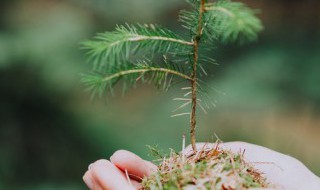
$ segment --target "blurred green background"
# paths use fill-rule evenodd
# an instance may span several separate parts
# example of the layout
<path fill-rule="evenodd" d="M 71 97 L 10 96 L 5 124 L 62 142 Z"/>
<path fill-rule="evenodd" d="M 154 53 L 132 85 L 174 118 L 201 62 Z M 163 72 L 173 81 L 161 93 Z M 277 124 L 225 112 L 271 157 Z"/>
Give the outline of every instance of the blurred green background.
<path fill-rule="evenodd" d="M 173 88 L 166 94 L 157 92 L 154 87 L 146 85 L 134 89 L 126 96 L 119 95 L 112 99 L 90 102 L 89 94 L 85 92 L 79 81 L 79 74 L 91 67 L 86 63 L 85 53 L 79 47 L 79 42 L 92 37 L 95 33 L 113 29 L 117 23 L 158 23 L 180 33 L 187 32 L 178 26 L 177 18 L 179 9 L 188 8 L 184 0 L 13 0 L 1 0 L 0 7 L 1 15 L 0 20 L 0 189 L 7 190 L 59 190 L 86 189 L 82 181 L 82 176 L 90 162 L 102 158 L 108 158 L 116 149 L 127 149 L 149 159 L 146 145 L 157 145 L 165 150 L 170 147 L 179 150 L 182 140 L 182 134 L 188 133 L 188 117 L 170 118 L 171 111 L 178 105 L 171 99 L 182 94 L 178 86 Z M 214 133 L 225 141 L 245 141 L 262 145 L 295 157 L 301 160 L 316 174 L 320 175 L 320 14 L 320 2 L 312 0 L 246 0 L 249 6 L 262 9 L 260 16 L 266 28 L 257 42 L 242 46 L 220 46 L 212 54 L 221 65 L 210 68 L 211 75 L 205 79 L 211 87 L 217 89 L 210 92 L 217 102 L 217 107 L 205 115 L 199 116 L 198 141 L 214 141 Z"/>

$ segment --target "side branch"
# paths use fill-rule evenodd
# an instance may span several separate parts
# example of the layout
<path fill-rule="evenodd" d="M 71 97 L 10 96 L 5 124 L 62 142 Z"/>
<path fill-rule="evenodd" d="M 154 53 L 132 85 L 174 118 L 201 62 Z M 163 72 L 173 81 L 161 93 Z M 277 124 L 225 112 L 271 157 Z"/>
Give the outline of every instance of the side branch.
<path fill-rule="evenodd" d="M 192 78 L 184 74 L 170 69 L 163 68 L 149 67 L 151 68 L 139 69 L 134 69 L 122 71 L 119 72 L 106 77 L 101 80 L 104 81 L 109 81 L 113 79 L 118 78 L 122 76 L 132 74 L 139 73 L 156 72 L 161 72 L 170 74 L 178 76 L 191 81 L 193 80 Z"/>
<path fill-rule="evenodd" d="M 189 42 L 184 40 L 180 40 L 178 39 L 165 37 L 159 36 L 144 36 L 138 35 L 136 36 L 128 39 L 131 41 L 135 41 L 150 40 L 168 41 L 175 43 L 180 43 L 180 44 L 192 46 L 193 44 L 193 42 Z"/>
<path fill-rule="evenodd" d="M 193 44 L 193 42 L 190 42 L 178 39 L 165 37 L 159 36 L 152 36 L 136 35 L 132 35 L 132 36 L 126 39 L 122 40 L 116 41 L 110 44 L 109 47 L 112 47 L 125 42 L 135 42 L 151 40 L 158 41 L 166 41 L 170 42 L 177 43 L 185 45 L 192 46 Z"/>

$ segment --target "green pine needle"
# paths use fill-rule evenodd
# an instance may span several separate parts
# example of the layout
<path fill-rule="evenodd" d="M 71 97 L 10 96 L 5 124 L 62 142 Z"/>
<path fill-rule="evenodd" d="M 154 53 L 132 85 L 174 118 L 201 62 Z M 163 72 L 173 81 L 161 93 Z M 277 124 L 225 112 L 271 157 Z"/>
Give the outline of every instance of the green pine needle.
<path fill-rule="evenodd" d="M 119 66 L 119 64 L 123 64 L 123 60 L 129 59 L 131 55 L 143 52 L 148 52 L 152 55 L 159 52 L 165 54 L 169 52 L 173 52 L 178 50 L 182 50 L 189 46 L 192 46 L 193 43 L 184 40 L 173 32 L 169 30 L 153 24 L 147 25 L 142 25 L 138 24 L 136 25 L 117 26 L 115 31 L 102 33 L 97 35 L 94 40 L 85 42 L 83 43 L 83 47 L 88 50 L 89 56 L 94 65 L 94 70 L 102 71 L 102 70 L 111 68 L 115 66 Z"/>
<path fill-rule="evenodd" d="M 207 13 L 211 15 L 211 22 L 208 23 L 208 27 L 216 33 L 222 42 L 230 42 L 237 41 L 243 42 L 256 40 L 258 34 L 263 28 L 260 20 L 256 16 L 257 10 L 253 10 L 249 8 L 244 4 L 239 2 L 234 2 L 227 0 L 220 0 L 215 3 L 207 3 L 206 8 Z"/>
<path fill-rule="evenodd" d="M 147 60 L 132 64 L 134 63 L 126 63 L 127 66 L 122 68 L 115 68 L 107 73 L 103 74 L 96 72 L 91 73 L 83 75 L 82 81 L 84 85 L 88 86 L 88 90 L 92 92 L 92 96 L 94 97 L 98 95 L 101 96 L 104 92 L 108 90 L 112 92 L 113 87 L 120 81 L 122 80 L 123 82 L 124 91 L 127 91 L 128 87 L 130 87 L 134 85 L 140 81 L 142 83 L 154 83 L 159 89 L 167 90 L 170 86 L 172 82 L 173 77 L 178 77 L 187 80 L 192 80 L 191 77 L 183 73 L 183 69 L 175 65 L 176 64 L 163 63 L 162 67 L 158 66 L 151 62 Z"/>

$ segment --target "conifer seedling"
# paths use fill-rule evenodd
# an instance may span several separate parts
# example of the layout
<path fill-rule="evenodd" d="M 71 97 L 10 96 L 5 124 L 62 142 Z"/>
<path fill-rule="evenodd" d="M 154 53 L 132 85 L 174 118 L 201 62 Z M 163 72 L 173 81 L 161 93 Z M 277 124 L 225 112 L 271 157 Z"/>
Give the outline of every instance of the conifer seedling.
<path fill-rule="evenodd" d="M 92 64 L 92 71 L 83 75 L 82 81 L 92 93 L 92 97 L 103 96 L 107 93 L 113 94 L 114 87 L 119 83 L 123 85 L 124 91 L 138 83 L 154 83 L 158 88 L 166 91 L 176 80 L 186 80 L 190 86 L 183 88 L 186 92 L 183 98 L 175 99 L 184 103 L 174 111 L 178 111 L 190 105 L 190 110 L 186 113 L 178 113 L 172 116 L 190 115 L 190 137 L 193 154 L 187 155 L 172 153 L 168 159 L 162 158 L 163 162 L 159 165 L 159 172 L 143 181 L 143 189 L 187 189 L 196 184 L 191 178 L 200 180 L 201 176 L 214 175 L 203 168 L 209 168 L 214 172 L 214 168 L 224 174 L 219 177 L 210 176 L 210 180 L 202 184 L 204 189 L 228 189 L 222 176 L 231 179 L 230 171 L 241 170 L 237 175 L 240 179 L 237 183 L 239 188 L 228 188 L 232 189 L 244 189 L 254 187 L 265 187 L 264 183 L 258 172 L 254 173 L 254 169 L 243 162 L 241 155 L 234 155 L 227 151 L 221 150 L 217 147 L 207 150 L 203 150 L 206 156 L 199 156 L 196 144 L 197 109 L 204 111 L 212 105 L 207 99 L 206 89 L 201 78 L 207 75 L 207 68 L 217 63 L 210 55 L 217 43 L 243 43 L 256 40 L 258 33 L 264 28 L 256 15 L 257 11 L 249 8 L 245 4 L 228 0 L 186 0 L 190 6 L 190 10 L 181 10 L 179 17 L 179 21 L 186 30 L 187 39 L 168 29 L 154 24 L 132 24 L 118 25 L 114 31 L 99 34 L 92 40 L 83 43 L 83 47 L 88 51 L 89 59 Z M 223 167 L 220 171 L 218 166 Z"/>

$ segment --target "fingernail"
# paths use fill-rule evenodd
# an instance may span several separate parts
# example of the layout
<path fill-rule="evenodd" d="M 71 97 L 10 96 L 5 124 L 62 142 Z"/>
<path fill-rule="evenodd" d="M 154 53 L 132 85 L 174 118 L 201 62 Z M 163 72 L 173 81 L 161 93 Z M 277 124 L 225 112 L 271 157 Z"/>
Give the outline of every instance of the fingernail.
<path fill-rule="evenodd" d="M 88 167 L 88 170 L 92 170 L 91 169 L 93 165 L 94 164 L 90 164 Z"/>

